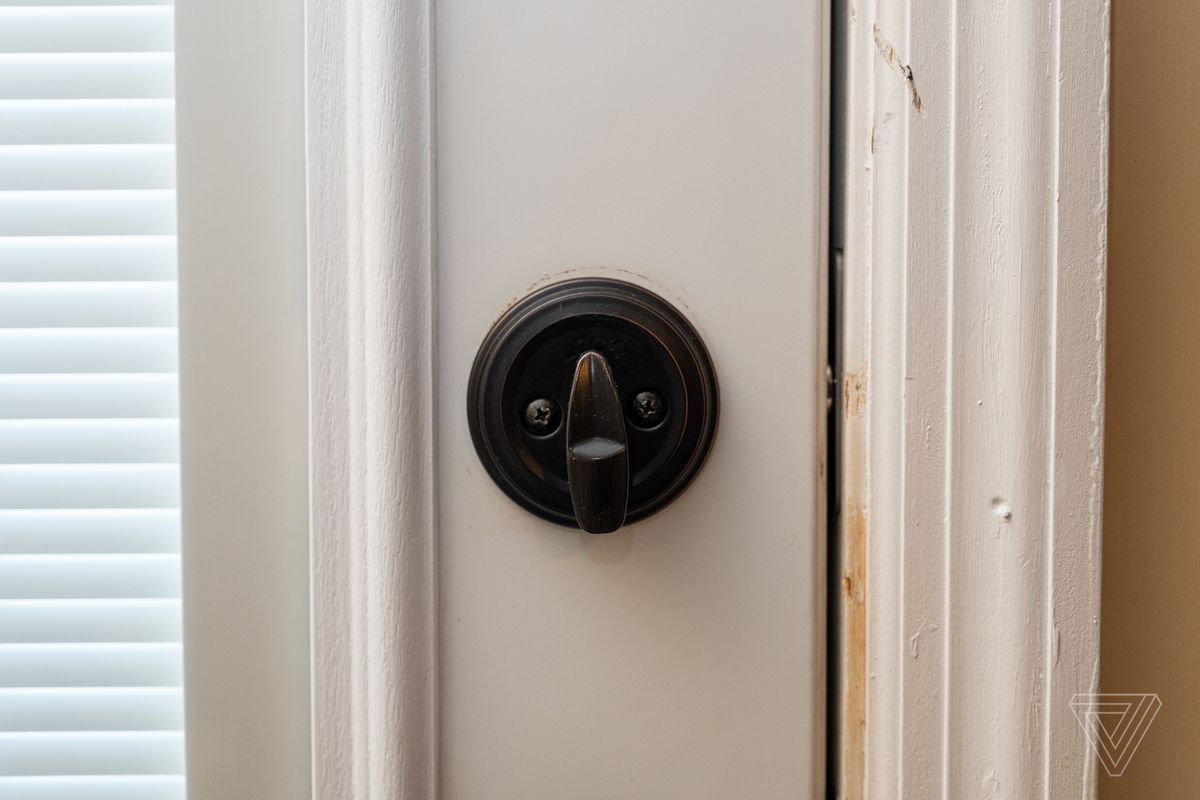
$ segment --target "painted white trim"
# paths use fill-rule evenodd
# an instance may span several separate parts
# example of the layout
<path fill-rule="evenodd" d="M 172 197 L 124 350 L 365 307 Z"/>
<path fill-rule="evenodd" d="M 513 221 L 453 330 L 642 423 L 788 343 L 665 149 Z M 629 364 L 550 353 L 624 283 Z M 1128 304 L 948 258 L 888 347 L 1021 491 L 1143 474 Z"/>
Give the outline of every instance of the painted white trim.
<path fill-rule="evenodd" d="M 310 796 L 308 559 L 307 376 L 304 171 L 303 13 L 292 0 L 178 0 L 175 5 L 181 429 L 187 796 L 191 800 L 301 800 Z"/>
<path fill-rule="evenodd" d="M 312 539 L 313 733 L 314 799 L 433 799 L 437 792 L 436 667 L 437 635 L 434 467 L 432 69 L 431 0 L 307 0 L 307 67 Z"/>
<path fill-rule="evenodd" d="M 844 696 L 843 796 L 878 798 L 974 797 L 1093 797 L 1095 762 L 1068 703 L 1076 692 L 1095 692 L 1098 683 L 1109 46 L 1108 0 L 1022 0 L 1008 4 L 871 0 L 850 6 L 846 268 L 845 503 L 846 673 L 853 677 Z"/>

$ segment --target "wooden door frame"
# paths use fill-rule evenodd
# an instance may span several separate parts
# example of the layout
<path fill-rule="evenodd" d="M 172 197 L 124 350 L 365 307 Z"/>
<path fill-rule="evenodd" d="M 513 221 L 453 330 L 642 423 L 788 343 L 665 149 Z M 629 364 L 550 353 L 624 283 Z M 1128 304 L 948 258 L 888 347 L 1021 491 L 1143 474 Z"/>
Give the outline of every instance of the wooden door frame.
<path fill-rule="evenodd" d="M 851 4 L 846 27 L 846 217 L 843 294 L 841 600 L 840 793 L 845 798 L 1010 797 L 1093 797 L 1096 762 L 1069 704 L 1073 696 L 1098 691 L 1107 202 L 1109 10 L 1108 0 L 990 3 L 869 0 Z"/>
<path fill-rule="evenodd" d="M 944 1 L 911 9 L 902 0 L 867 0 L 848 10 L 846 237 L 841 387 L 843 600 L 840 787 L 844 797 L 949 797 L 968 786 L 1024 797 L 1092 796 L 1095 763 L 1069 708 L 1070 698 L 1097 687 L 1107 173 L 1108 3 L 1104 0 L 1027 1 L 1002 7 Z M 314 798 L 437 797 L 437 617 L 434 464 L 434 237 L 432 0 L 307 0 L 307 41 L 313 750 Z"/>

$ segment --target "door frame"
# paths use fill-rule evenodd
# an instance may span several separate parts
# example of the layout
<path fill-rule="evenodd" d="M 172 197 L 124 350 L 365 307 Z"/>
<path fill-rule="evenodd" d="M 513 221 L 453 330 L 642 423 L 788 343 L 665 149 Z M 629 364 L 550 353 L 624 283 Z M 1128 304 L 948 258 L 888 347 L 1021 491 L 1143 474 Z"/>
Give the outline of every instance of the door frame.
<path fill-rule="evenodd" d="M 1109 52 L 1109 0 L 1058 0 L 1001 4 L 867 0 L 851 6 L 846 23 L 845 216 L 842 292 L 840 600 L 839 795 L 846 798 L 954 797 L 993 790 L 1007 797 L 1094 797 L 1096 762 L 1070 704 L 1073 696 L 1098 691 L 1106 262 Z"/>
<path fill-rule="evenodd" d="M 1068 701 L 1098 686 L 1107 168 L 1109 15 L 1107 0 L 1009 3 L 1005 14 L 946 1 L 913 9 L 900 0 L 866 0 L 847 11 L 845 230 L 840 333 L 844 344 L 836 400 L 841 428 L 841 609 L 838 780 L 842 797 L 954 796 L 956 787 L 988 781 L 1012 796 L 1093 796 L 1095 763 Z M 437 618 L 434 465 L 434 242 L 432 0 L 306 0 L 309 260 L 313 761 L 315 798 L 437 797 Z M 1019 621 L 981 637 L 962 621 Z"/>

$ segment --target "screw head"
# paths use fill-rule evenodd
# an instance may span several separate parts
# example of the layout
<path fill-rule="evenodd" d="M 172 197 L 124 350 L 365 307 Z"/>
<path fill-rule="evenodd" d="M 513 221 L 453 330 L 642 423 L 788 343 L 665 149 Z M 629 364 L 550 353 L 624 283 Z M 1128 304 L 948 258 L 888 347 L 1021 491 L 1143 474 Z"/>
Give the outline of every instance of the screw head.
<path fill-rule="evenodd" d="M 561 408 L 555 401 L 549 398 L 536 398 L 528 403 L 522 416 L 522 420 L 525 428 L 530 434 L 537 436 L 546 436 L 556 432 L 561 422 Z"/>
<path fill-rule="evenodd" d="M 631 403 L 631 415 L 635 424 L 644 428 L 653 428 L 662 422 L 666 415 L 667 409 L 666 401 L 659 393 L 649 390 L 637 392 Z"/>

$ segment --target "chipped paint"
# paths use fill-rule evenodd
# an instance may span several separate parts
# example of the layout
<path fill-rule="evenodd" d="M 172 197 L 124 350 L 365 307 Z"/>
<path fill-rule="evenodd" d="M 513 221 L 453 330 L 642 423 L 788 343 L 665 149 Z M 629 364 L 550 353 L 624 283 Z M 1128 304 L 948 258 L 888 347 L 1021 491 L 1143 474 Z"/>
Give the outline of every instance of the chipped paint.
<path fill-rule="evenodd" d="M 912 66 L 899 58 L 894 47 L 882 34 L 879 28 L 877 24 L 873 28 L 873 32 L 876 49 L 889 67 L 903 78 L 909 91 L 911 103 L 918 114 L 924 114 L 924 103 L 917 89 Z"/>
<path fill-rule="evenodd" d="M 843 800 L 861 800 L 865 789 L 868 663 L 867 656 L 867 570 L 869 525 L 866 504 L 867 463 L 864 444 L 867 406 L 867 368 L 866 364 L 844 373 L 842 383 L 843 466 L 841 479 L 843 510 L 840 530 L 841 544 L 841 677 L 840 719 L 841 723 L 839 797 Z"/>
<path fill-rule="evenodd" d="M 843 384 L 843 417 L 847 420 L 861 418 L 866 410 L 866 371 L 865 367 L 859 370 L 845 373 Z"/>
<path fill-rule="evenodd" d="M 865 508 L 858 502 L 845 510 L 842 529 L 843 543 L 843 567 L 841 585 L 842 615 L 842 681 L 841 714 L 842 721 L 841 762 L 842 778 L 839 796 L 845 800 L 856 800 L 863 797 L 866 758 L 865 743 L 867 716 L 867 610 L 866 599 L 868 522 Z"/>

